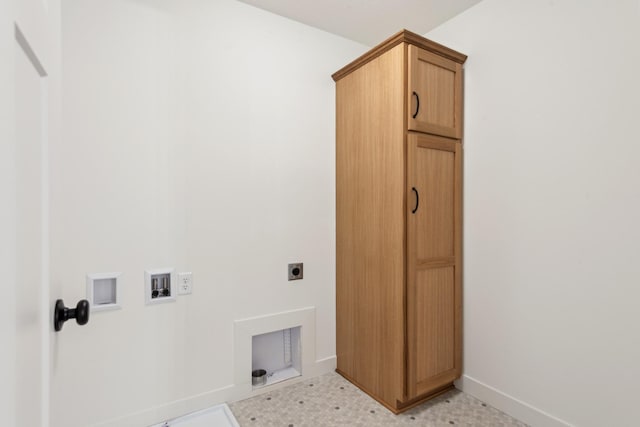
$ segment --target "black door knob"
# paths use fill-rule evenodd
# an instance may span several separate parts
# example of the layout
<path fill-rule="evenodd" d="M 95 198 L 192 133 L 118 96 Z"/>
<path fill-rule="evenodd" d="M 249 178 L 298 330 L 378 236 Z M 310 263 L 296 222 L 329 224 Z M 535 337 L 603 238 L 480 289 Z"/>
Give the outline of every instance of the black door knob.
<path fill-rule="evenodd" d="M 66 308 L 62 299 L 57 299 L 54 310 L 54 328 L 56 332 L 61 330 L 63 325 L 67 320 L 75 318 L 77 323 L 80 325 L 84 325 L 88 322 L 90 309 L 89 302 L 86 300 L 81 300 L 77 303 L 76 308 Z"/>

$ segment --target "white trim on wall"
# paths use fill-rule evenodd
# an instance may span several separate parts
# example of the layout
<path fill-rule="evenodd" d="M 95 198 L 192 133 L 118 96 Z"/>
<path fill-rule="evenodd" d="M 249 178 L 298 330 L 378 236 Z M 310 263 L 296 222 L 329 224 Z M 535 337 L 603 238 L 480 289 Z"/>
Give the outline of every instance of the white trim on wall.
<path fill-rule="evenodd" d="M 455 384 L 457 388 L 468 394 L 469 394 L 511 416 L 532 426 L 539 427 L 573 427 L 573 425 L 541 410 L 531 405 L 505 393 L 464 374 Z"/>

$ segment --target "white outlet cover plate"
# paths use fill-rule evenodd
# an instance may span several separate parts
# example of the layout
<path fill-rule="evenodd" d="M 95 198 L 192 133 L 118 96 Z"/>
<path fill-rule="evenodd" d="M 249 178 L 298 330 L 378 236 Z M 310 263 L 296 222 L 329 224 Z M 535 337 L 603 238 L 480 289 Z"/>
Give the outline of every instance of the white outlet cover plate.
<path fill-rule="evenodd" d="M 178 274 L 178 295 L 184 295 L 191 294 L 193 291 L 193 276 L 191 272 L 182 272 Z"/>

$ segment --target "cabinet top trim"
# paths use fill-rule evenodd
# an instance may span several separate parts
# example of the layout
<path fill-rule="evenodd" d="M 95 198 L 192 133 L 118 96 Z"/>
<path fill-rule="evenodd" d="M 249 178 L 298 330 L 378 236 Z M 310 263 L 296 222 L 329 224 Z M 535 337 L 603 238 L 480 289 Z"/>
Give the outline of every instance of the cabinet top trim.
<path fill-rule="evenodd" d="M 467 56 L 463 54 L 432 41 L 405 29 L 399 32 L 370 50 L 332 75 L 333 80 L 337 81 L 396 46 L 401 43 L 406 43 L 411 44 L 449 59 L 461 64 L 466 61 Z"/>

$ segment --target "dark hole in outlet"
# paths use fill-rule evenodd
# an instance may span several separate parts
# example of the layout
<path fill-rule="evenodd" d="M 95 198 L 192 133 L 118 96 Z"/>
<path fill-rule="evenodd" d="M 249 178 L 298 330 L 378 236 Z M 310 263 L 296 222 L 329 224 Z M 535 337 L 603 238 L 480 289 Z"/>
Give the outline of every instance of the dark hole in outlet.
<path fill-rule="evenodd" d="M 296 267 L 292 269 L 292 274 L 296 276 L 298 276 L 300 273 L 300 269 Z"/>

